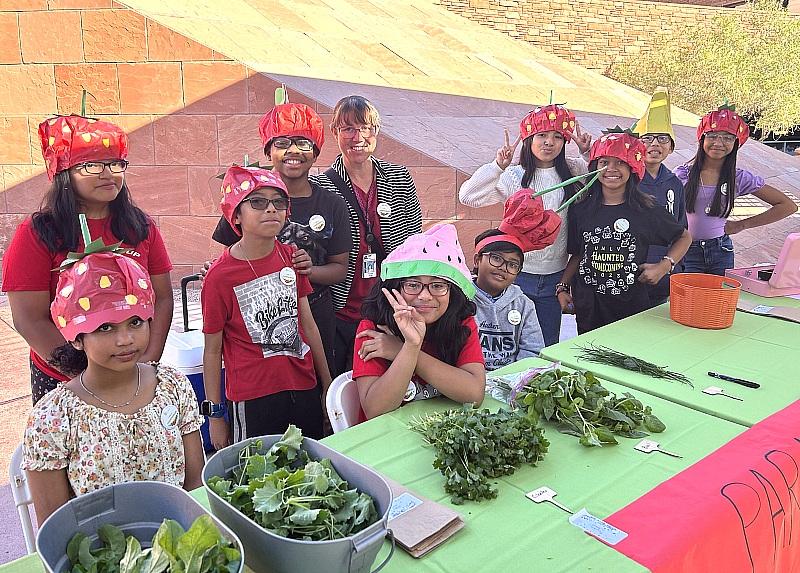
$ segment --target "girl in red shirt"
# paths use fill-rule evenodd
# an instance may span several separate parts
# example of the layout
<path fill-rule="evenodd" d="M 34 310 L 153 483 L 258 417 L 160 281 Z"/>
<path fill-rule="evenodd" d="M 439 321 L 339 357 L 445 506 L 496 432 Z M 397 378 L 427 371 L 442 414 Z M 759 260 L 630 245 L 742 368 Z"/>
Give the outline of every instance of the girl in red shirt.
<path fill-rule="evenodd" d="M 34 403 L 68 377 L 49 362 L 55 349 L 66 343 L 49 316 L 50 302 L 54 299 L 58 276 L 58 268 L 69 252 L 81 251 L 84 247 L 78 223 L 78 213 L 86 214 L 90 235 L 100 238 L 107 244 L 121 242 L 121 246 L 128 249 L 124 254 L 136 260 L 149 274 L 156 297 L 155 312 L 150 329 L 150 341 L 141 358 L 143 362 L 160 360 L 171 322 L 173 306 L 170 273 L 172 266 L 161 236 L 153 221 L 133 203 L 124 176 L 127 166 L 128 140 L 126 134 L 116 125 L 76 115 L 54 117 L 41 123 L 38 131 L 48 175 L 53 184 L 44 199 L 42 208 L 20 224 L 3 258 L 3 289 L 7 291 L 15 327 L 31 348 L 31 384 Z"/>
<path fill-rule="evenodd" d="M 398 408 L 406 402 L 444 395 L 458 402 L 480 404 L 483 400 L 485 385 L 485 366 L 474 317 L 476 310 L 474 302 L 475 290 L 454 226 L 447 224 L 433 227 L 424 233 L 412 235 L 382 262 L 381 279 L 364 303 L 362 312 L 365 319 L 359 324 L 353 359 L 353 377 L 357 382 L 363 411 L 368 419 Z"/>

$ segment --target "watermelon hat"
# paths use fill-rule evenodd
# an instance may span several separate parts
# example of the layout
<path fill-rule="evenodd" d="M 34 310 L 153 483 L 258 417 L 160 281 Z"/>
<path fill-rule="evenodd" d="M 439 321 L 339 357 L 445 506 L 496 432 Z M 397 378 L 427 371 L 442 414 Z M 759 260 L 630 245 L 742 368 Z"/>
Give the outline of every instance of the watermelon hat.
<path fill-rule="evenodd" d="M 460 245 L 455 227 L 451 224 L 442 224 L 434 226 L 422 233 L 412 235 L 386 257 L 381 266 L 381 280 L 412 277 L 423 275 L 437 276 L 445 279 L 459 287 L 468 299 L 473 299 L 477 291 L 472 281 L 470 272 L 466 265 L 464 254 Z"/>
<path fill-rule="evenodd" d="M 548 131 L 558 131 L 564 138 L 566 143 L 570 142 L 572 135 L 575 130 L 575 122 L 576 118 L 574 114 L 561 104 L 548 104 L 550 105 L 537 107 L 525 116 L 520 124 L 520 136 L 522 140 L 537 133 Z"/>
<path fill-rule="evenodd" d="M 136 261 L 122 254 L 119 244 L 107 246 L 99 239 L 91 242 L 85 216 L 81 213 L 80 220 L 86 248 L 83 253 L 71 253 L 62 265 L 55 296 L 50 308 L 51 319 L 67 341 L 74 341 L 79 335 L 92 332 L 105 323 L 119 323 L 136 316 L 144 320 L 152 319 L 154 312 L 155 297 L 149 275 Z"/>
<path fill-rule="evenodd" d="M 638 177 L 642 180 L 645 170 L 644 158 L 646 151 L 646 147 L 635 134 L 618 126 L 603 131 L 603 135 L 592 144 L 590 155 L 590 161 L 606 156 L 613 157 L 625 162 Z"/>
<path fill-rule="evenodd" d="M 55 174 L 83 162 L 126 159 L 128 152 L 128 139 L 126 133 L 114 124 L 78 115 L 62 116 L 47 119 L 39 125 L 38 133 L 49 179 L 53 180 Z"/>
<path fill-rule="evenodd" d="M 318 114 L 309 106 L 301 103 L 285 103 L 276 106 L 267 112 L 261 119 L 259 125 L 259 132 L 263 146 L 267 147 L 275 137 L 304 137 L 314 142 L 316 155 L 320 153 L 324 143 L 324 123 Z"/>
<path fill-rule="evenodd" d="M 706 133 L 711 132 L 723 131 L 735 135 L 737 138 L 740 146 L 744 145 L 748 140 L 750 131 L 748 125 L 735 110 L 735 106 L 726 103 L 714 111 L 711 111 L 701 118 L 701 122 L 697 129 L 697 137 L 699 141 Z"/>

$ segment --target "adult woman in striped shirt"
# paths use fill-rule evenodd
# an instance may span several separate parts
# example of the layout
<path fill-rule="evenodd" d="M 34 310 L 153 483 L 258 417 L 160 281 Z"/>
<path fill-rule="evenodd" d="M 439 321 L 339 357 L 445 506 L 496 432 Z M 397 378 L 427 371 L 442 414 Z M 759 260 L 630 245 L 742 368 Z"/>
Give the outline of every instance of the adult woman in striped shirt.
<path fill-rule="evenodd" d="M 536 191 L 543 190 L 570 178 L 587 172 L 587 162 L 583 157 L 569 158 L 565 155 L 565 145 L 573 138 L 582 155 L 589 152 L 592 136 L 581 131 L 573 114 L 561 105 L 552 104 L 536 108 L 521 121 L 519 138 L 511 145 L 507 129 L 505 135 L 505 145 L 498 149 L 495 160 L 478 168 L 470 179 L 464 182 L 459 191 L 459 199 L 463 204 L 473 207 L 482 207 L 504 202 L 507 198 L 523 188 L 530 188 Z M 515 281 L 534 303 L 546 346 L 558 343 L 561 321 L 561 308 L 556 295 L 556 288 L 567 262 L 567 212 L 561 212 L 562 223 L 556 242 L 543 250 L 524 253 L 523 270 Z M 554 210 L 575 193 L 576 184 L 543 195 L 544 208 Z M 511 166 L 513 154 L 521 141 L 520 164 Z"/>
<path fill-rule="evenodd" d="M 340 194 L 347 201 L 353 247 L 350 252 L 345 280 L 332 286 L 333 301 L 336 312 L 335 375 L 350 370 L 356 329 L 361 319 L 361 305 L 375 283 L 383 258 L 411 235 L 421 232 L 422 222 L 421 210 L 414 183 L 407 168 L 378 159 L 374 155 L 380 128 L 380 116 L 374 105 L 364 97 L 353 95 L 341 99 L 334 108 L 331 130 L 341 151 L 330 168 L 314 178 L 320 186 Z"/>

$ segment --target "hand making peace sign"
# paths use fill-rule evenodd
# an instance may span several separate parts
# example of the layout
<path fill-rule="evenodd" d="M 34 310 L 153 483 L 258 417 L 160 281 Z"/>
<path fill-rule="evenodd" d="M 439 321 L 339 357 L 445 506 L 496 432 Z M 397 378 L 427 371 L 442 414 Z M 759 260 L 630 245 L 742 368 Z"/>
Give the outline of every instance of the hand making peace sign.
<path fill-rule="evenodd" d="M 504 146 L 498 149 L 496 156 L 496 162 L 499 167 L 504 170 L 511 164 L 515 151 L 522 138 L 518 136 L 513 145 L 510 142 L 508 129 L 504 129 Z"/>
<path fill-rule="evenodd" d="M 592 136 L 591 134 L 581 130 L 578 120 L 576 118 L 575 123 L 575 129 L 574 140 L 580 151 L 582 155 L 586 153 L 590 150 L 592 141 Z"/>
<path fill-rule="evenodd" d="M 383 292 L 394 311 L 393 317 L 406 343 L 417 347 L 421 347 L 426 331 L 426 325 L 423 318 L 415 308 L 407 304 L 407 303 L 398 290 L 394 289 L 391 292 L 384 287 L 381 292 Z"/>

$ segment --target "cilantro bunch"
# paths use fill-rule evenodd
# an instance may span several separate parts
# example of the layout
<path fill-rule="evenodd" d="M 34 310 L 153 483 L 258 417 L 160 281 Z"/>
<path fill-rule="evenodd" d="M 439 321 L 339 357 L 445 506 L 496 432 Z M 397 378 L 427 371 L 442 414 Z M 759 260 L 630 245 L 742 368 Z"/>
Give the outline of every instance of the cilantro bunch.
<path fill-rule="evenodd" d="M 426 442 L 435 448 L 436 456 L 433 464 L 445 477 L 444 490 L 450 494 L 452 504 L 462 504 L 466 500 L 478 501 L 497 497 L 497 489 L 490 484 L 490 480 L 505 475 L 513 474 L 516 469 L 524 464 L 536 465 L 546 454 L 549 443 L 544 437 L 543 432 L 532 419 L 519 412 L 501 410 L 493 414 L 487 409 L 477 410 L 466 404 L 461 410 L 450 410 L 415 419 L 410 424 L 411 429 L 422 434 Z"/>
<path fill-rule="evenodd" d="M 378 517 L 372 497 L 353 488 L 339 476 L 328 459 L 311 460 L 306 451 L 301 449 L 302 433 L 294 425 L 290 425 L 283 437 L 264 453 L 263 441 L 257 440 L 244 447 L 240 453 L 240 465 L 228 479 L 216 475 L 208 480 L 209 487 L 238 510 L 267 530 L 284 537 L 312 541 L 334 540 L 353 535 L 377 521 Z"/>
<path fill-rule="evenodd" d="M 560 432 L 580 437 L 579 442 L 585 446 L 601 446 L 605 444 L 618 444 L 615 435 L 631 438 L 647 437 L 648 432 L 659 433 L 664 431 L 665 426 L 652 412 L 650 406 L 645 406 L 631 394 L 627 392 L 618 396 L 604 388 L 591 372 L 569 372 L 556 369 L 537 374 L 525 382 L 512 401 L 526 410 L 529 418 L 535 423 L 542 419 L 555 422 Z"/>
<path fill-rule="evenodd" d="M 152 547 L 142 549 L 140 542 L 133 536 L 126 537 L 121 529 L 108 523 L 98 528 L 98 535 L 103 545 L 99 548 L 91 549 L 91 539 L 83 533 L 76 533 L 67 545 L 67 555 L 71 565 L 70 573 L 156 573 L 175 572 L 198 573 L 236 573 L 241 566 L 241 553 L 228 540 L 223 537 L 208 515 L 201 515 L 185 533 L 179 522 L 167 519 L 162 523 L 152 541 Z"/>

